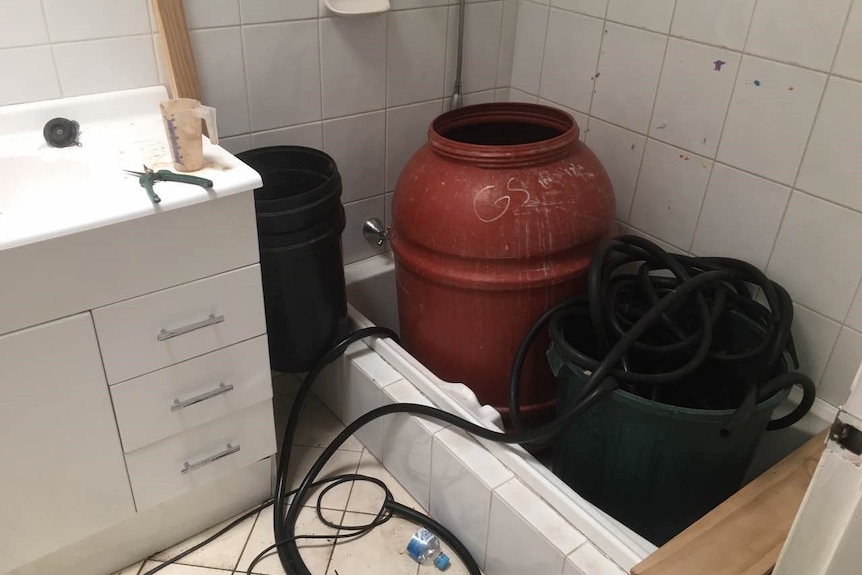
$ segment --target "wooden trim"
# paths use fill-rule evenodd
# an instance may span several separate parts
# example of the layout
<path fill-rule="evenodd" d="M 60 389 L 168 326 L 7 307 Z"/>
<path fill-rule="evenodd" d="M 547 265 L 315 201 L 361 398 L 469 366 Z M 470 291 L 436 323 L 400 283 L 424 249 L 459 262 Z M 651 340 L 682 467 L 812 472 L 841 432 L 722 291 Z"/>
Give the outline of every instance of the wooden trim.
<path fill-rule="evenodd" d="M 813 438 L 654 553 L 630 571 L 634 575 L 764 575 L 771 572 L 780 554 L 825 446 L 827 430 Z"/>
<path fill-rule="evenodd" d="M 196 66 L 191 46 L 185 14 L 183 0 L 153 0 L 153 7 L 160 35 L 162 48 L 167 68 L 170 94 L 172 98 L 187 98 L 200 99 L 200 92 Z"/>

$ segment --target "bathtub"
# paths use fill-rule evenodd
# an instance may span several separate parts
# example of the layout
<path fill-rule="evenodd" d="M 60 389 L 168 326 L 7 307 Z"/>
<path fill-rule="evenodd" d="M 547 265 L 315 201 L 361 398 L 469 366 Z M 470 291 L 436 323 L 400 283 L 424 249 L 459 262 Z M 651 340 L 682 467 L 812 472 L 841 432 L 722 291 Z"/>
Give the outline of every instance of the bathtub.
<path fill-rule="evenodd" d="M 497 461 L 509 471 L 518 485 L 527 487 L 535 499 L 519 517 L 536 531 L 561 531 L 570 535 L 551 541 L 553 550 L 562 555 L 564 561 L 583 561 L 582 569 L 597 569 L 595 561 L 609 561 L 625 573 L 653 552 L 656 547 L 581 497 L 523 448 L 476 440 L 483 450 L 469 452 L 480 458 Z M 467 386 L 441 380 L 397 344 L 389 340 L 374 340 L 369 348 L 363 343 L 348 351 L 340 368 L 327 374 L 318 394 L 340 418 L 348 423 L 369 409 L 392 401 L 419 401 L 446 410 L 468 420 L 488 426 L 501 426 L 499 414 L 490 406 L 481 406 Z M 363 429 L 357 436 L 382 462 L 420 504 L 429 505 L 431 513 L 439 520 L 460 523 L 458 516 L 441 509 L 442 518 L 435 511 L 435 499 L 429 502 L 438 470 L 423 459 L 425 446 L 439 440 L 441 427 L 425 421 L 410 423 L 413 433 Z M 345 266 L 350 314 L 355 327 L 384 326 L 399 331 L 393 255 L 388 253 Z M 827 427 L 838 411 L 819 399 L 812 412 L 792 429 L 765 434 L 750 473 L 753 478 L 800 445 L 809 437 Z M 505 550 L 493 549 L 499 542 L 494 533 L 494 500 L 492 496 L 488 533 L 483 540 L 467 530 L 460 534 L 460 525 L 446 524 L 460 537 L 478 539 L 467 545 L 475 555 L 487 556 L 489 561 Z M 411 444 L 408 448 L 386 448 L 380 441 L 394 440 Z M 554 515 L 528 511 L 530 506 L 548 506 Z M 467 468 L 483 469 L 483 462 L 467 462 Z M 408 429 L 406 421 L 398 430 Z M 489 562 L 488 572 L 495 572 Z M 584 542 L 573 534 L 583 535 Z M 580 543 L 570 550 L 576 540 Z"/>

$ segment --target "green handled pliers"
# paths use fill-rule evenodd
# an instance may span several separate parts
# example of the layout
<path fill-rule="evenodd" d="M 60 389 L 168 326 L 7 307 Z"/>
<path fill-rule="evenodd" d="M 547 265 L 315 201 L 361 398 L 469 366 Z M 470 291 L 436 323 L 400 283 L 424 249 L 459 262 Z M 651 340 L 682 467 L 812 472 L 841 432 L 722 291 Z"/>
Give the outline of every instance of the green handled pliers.
<path fill-rule="evenodd" d="M 166 170 L 153 171 L 144 164 L 144 172 L 124 170 L 127 174 L 138 176 L 140 185 L 145 189 L 152 202 L 155 204 L 161 203 L 161 199 L 154 190 L 154 183 L 161 181 L 166 181 L 184 183 L 201 186 L 206 189 L 212 188 L 214 184 L 211 180 L 194 176 L 176 173 Z"/>

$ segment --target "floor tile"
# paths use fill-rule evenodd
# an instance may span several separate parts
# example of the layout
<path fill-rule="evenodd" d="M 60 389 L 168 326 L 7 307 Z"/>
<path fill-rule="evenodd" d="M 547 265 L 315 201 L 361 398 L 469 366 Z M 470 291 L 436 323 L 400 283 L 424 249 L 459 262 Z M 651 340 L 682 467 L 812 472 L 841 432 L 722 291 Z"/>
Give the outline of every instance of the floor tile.
<path fill-rule="evenodd" d="M 397 502 L 418 510 L 423 509 L 370 452 L 364 450 L 357 473 L 380 479 L 386 484 Z M 355 512 L 371 514 L 376 514 L 380 510 L 384 496 L 382 490 L 374 484 L 366 482 L 356 482 L 353 486 L 349 501 L 346 508 L 348 512 Z"/>
<path fill-rule="evenodd" d="M 144 562 L 139 562 L 126 568 L 113 574 L 114 575 L 138 575 L 139 571 L 141 571 L 142 563 Z"/>
<path fill-rule="evenodd" d="M 159 571 L 157 575 L 226 575 L 232 572 L 219 569 L 178 564 L 173 564 Z M 142 574 L 159 565 L 159 562 L 149 561 L 143 567 Z"/>
<path fill-rule="evenodd" d="M 272 506 L 261 512 L 237 567 L 238 573 L 245 573 L 252 560 L 266 548 L 274 543 Z M 308 540 L 298 542 L 300 552 L 307 566 L 312 573 L 325 573 L 332 553 L 332 541 L 328 539 L 321 540 Z M 296 535 L 335 535 L 336 531 L 327 527 L 320 522 L 314 509 L 305 507 L 301 512 L 295 530 Z M 263 575 L 284 575 L 277 553 L 273 552 L 254 567 L 253 573 Z M 328 516 L 330 520 L 342 521 L 340 517 Z"/>
<path fill-rule="evenodd" d="M 235 566 L 254 525 L 255 515 L 247 519 L 226 533 L 210 544 L 179 560 L 181 564 L 232 570 Z M 152 559 L 159 561 L 167 561 L 211 536 L 234 520 L 233 518 L 194 536 L 183 542 L 154 555 Z"/>
<path fill-rule="evenodd" d="M 406 545 L 418 528 L 415 524 L 398 518 L 394 518 L 384 524 L 379 526 L 364 536 L 351 540 L 340 542 L 335 548 L 327 575 L 368 575 L 403 575 L 418 574 L 419 566 L 406 553 Z M 368 516 L 349 512 L 345 514 L 344 523 L 357 525 L 367 523 Z"/>
<path fill-rule="evenodd" d="M 342 422 L 317 398 L 312 396 L 308 399 L 293 441 L 294 445 L 303 446 L 326 448 L 344 428 Z M 362 452 L 363 446 L 355 437 L 351 437 L 338 449 Z"/>
<path fill-rule="evenodd" d="M 288 485 L 291 490 L 298 487 L 314 463 L 323 452 L 324 448 L 295 446 L 292 451 L 288 474 Z M 346 451 L 338 450 L 324 467 L 317 480 L 332 476 L 355 473 L 360 461 L 361 453 L 356 451 Z M 350 483 L 336 487 L 329 492 L 322 503 L 324 507 L 331 509 L 345 509 L 350 491 Z M 305 505 L 315 505 L 318 491 L 325 487 L 321 486 L 312 490 Z"/>

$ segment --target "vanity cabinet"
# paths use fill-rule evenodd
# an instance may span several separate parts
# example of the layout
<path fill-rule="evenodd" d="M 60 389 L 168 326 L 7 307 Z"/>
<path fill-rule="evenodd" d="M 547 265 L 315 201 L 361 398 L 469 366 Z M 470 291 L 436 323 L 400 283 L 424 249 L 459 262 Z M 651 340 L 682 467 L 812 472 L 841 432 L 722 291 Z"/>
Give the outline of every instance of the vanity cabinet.
<path fill-rule="evenodd" d="M 0 336 L 0 364 L 2 371 L 0 390 L 0 513 L 0 573 L 94 533 L 133 515 L 135 510 L 91 314 L 85 313 Z"/>
<path fill-rule="evenodd" d="M 65 573 L 98 573 L 102 565 L 123 566 L 176 541 L 171 533 L 187 536 L 270 496 L 271 457 L 276 451 L 271 378 L 252 192 L 245 192 L 0 252 L 0 276 L 17 279 L 0 296 L 0 574 L 54 573 L 56 562 L 73 565 Z M 206 506 L 231 511 L 216 517 Z M 249 485 L 245 494 L 230 486 Z M 99 563 L 77 562 L 82 555 Z"/>

